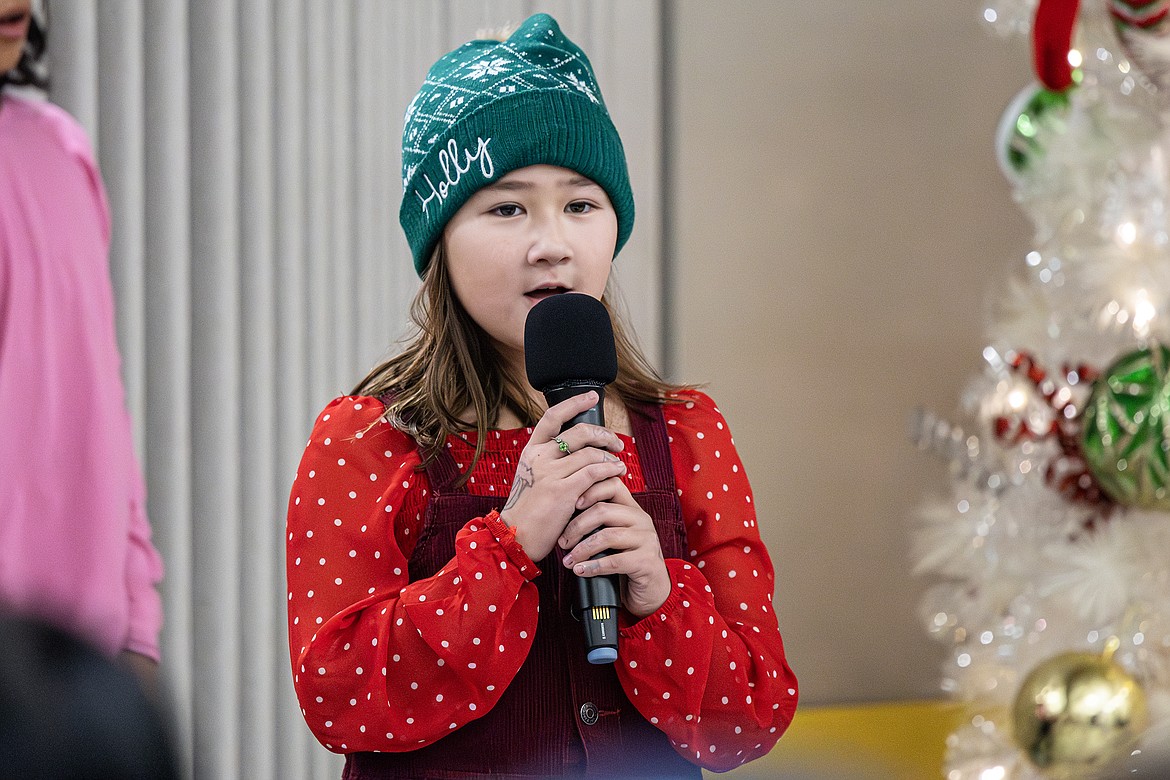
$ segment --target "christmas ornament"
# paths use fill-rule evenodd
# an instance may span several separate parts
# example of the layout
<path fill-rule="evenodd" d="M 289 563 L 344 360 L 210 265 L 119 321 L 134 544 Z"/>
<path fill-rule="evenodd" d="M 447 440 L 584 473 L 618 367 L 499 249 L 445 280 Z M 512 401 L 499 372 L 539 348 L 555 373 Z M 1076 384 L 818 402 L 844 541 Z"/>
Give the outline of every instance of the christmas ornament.
<path fill-rule="evenodd" d="M 1095 383 L 1085 412 L 1082 447 L 1085 460 L 1097 482 L 1109 496 L 1122 505 L 1166 511 L 1170 509 L 1170 495 L 1167 490 L 1168 452 L 1170 445 L 1170 386 L 1166 378 L 1170 363 L 1170 350 L 1158 344 L 1126 355 L 1109 367 Z"/>
<path fill-rule="evenodd" d="M 1112 660 L 1111 653 L 1101 655 L 1068 651 L 1040 664 L 1027 676 L 1015 700 L 1013 722 L 1016 741 L 1034 764 L 1055 776 L 1080 776 L 1107 766 L 1123 756 L 1145 727 L 1147 716 L 1144 692 L 1132 676 Z"/>
<path fill-rule="evenodd" d="M 1045 133 L 1059 132 L 1069 105 L 1069 92 L 1049 90 L 1036 82 L 1022 89 L 1009 104 L 1002 116 L 996 131 L 996 151 L 1001 170 L 1009 180 L 1016 181 L 1020 175 L 1026 173 L 1044 152 L 1043 137 Z"/>
<path fill-rule="evenodd" d="M 1170 0 L 1108 0 L 1109 10 L 1115 21 L 1118 34 L 1127 55 L 1144 75 L 1162 92 L 1170 88 Z"/>
<path fill-rule="evenodd" d="M 1052 91 L 1063 91 L 1073 85 L 1077 78 L 1068 56 L 1072 46 L 1072 40 L 1079 9 L 1079 0 L 1040 0 L 1035 16 L 1033 28 L 1033 66 L 1039 80 Z"/>

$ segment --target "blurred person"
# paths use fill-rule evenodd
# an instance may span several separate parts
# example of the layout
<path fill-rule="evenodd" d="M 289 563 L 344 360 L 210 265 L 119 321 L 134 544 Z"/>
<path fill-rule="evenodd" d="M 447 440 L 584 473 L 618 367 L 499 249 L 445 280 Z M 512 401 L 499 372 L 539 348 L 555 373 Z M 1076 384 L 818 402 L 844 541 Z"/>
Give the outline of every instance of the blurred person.
<path fill-rule="evenodd" d="M 136 675 L 75 635 L 40 619 L 0 612 L 0 780 L 73 780 L 168 780 L 179 777 L 166 725 L 154 702 L 146 695 Z"/>
<path fill-rule="evenodd" d="M 111 657 L 120 657 L 153 684 L 159 653 L 161 603 L 157 589 L 163 570 L 145 513 L 145 487 L 133 448 L 114 327 L 114 303 L 108 265 L 111 222 L 103 185 L 86 132 L 69 114 L 49 102 L 12 93 L 12 84 L 44 88 L 43 68 L 47 31 L 26 0 L 0 0 L 0 432 L 0 605 L 46 618 L 86 638 Z"/>

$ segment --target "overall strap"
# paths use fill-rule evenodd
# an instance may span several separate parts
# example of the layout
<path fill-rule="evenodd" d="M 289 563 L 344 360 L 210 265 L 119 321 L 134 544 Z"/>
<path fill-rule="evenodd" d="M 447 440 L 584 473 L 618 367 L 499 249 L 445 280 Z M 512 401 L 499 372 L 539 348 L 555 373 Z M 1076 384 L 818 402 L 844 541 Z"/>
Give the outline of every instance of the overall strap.
<path fill-rule="evenodd" d="M 439 494 L 444 494 L 454 492 L 467 492 L 465 487 L 457 488 L 455 484 L 461 474 L 454 460 L 449 451 L 449 445 L 444 442 L 438 454 L 425 468 L 432 491 Z M 389 392 L 379 396 L 379 401 L 388 406 L 393 397 Z"/>
<path fill-rule="evenodd" d="M 462 474 L 450 452 L 450 445 L 445 443 L 437 455 L 426 467 L 426 473 L 432 489 L 436 495 L 442 495 L 456 493 L 467 494 L 466 484 L 456 487 L 456 483 Z"/>
<path fill-rule="evenodd" d="M 627 405 L 632 432 L 638 449 L 640 463 L 647 488 L 651 490 L 664 490 L 673 493 L 676 487 L 669 445 L 669 437 L 662 404 L 643 402 L 632 402 Z"/>

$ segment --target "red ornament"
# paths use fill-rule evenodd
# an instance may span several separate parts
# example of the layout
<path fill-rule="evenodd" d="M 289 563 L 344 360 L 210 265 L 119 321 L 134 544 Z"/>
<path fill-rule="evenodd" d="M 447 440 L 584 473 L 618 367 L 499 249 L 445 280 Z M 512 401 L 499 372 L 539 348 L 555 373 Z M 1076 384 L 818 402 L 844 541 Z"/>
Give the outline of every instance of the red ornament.
<path fill-rule="evenodd" d="M 1033 385 L 1053 413 L 1053 419 L 1046 429 L 1035 430 L 1024 418 L 999 416 L 992 422 L 996 438 L 1013 447 L 1023 441 L 1055 440 L 1061 453 L 1044 467 L 1045 482 L 1069 501 L 1099 507 L 1104 516 L 1112 510 L 1114 502 L 1102 489 L 1089 469 L 1082 450 L 1081 436 L 1083 421 L 1081 413 L 1073 404 L 1071 396 L 1059 394 L 1057 386 L 1032 356 L 1025 352 L 1011 352 L 1006 357 L 1012 372 L 1025 378 Z M 1077 377 L 1077 381 L 1092 383 L 1100 375 L 1097 370 L 1085 364 L 1061 367 L 1064 375 Z"/>
<path fill-rule="evenodd" d="M 1079 0 L 1039 0 L 1033 26 L 1033 51 L 1034 67 L 1038 78 L 1048 89 L 1059 92 L 1069 88 L 1073 83 L 1073 70 L 1068 58 L 1079 8 Z"/>

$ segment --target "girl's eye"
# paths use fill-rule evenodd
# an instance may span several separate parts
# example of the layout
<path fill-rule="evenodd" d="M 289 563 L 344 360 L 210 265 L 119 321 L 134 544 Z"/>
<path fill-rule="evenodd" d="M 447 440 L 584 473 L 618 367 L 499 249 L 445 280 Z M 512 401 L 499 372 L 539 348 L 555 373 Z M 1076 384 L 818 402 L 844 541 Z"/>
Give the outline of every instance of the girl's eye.
<path fill-rule="evenodd" d="M 518 215 L 520 212 L 520 207 L 515 204 L 504 204 L 494 207 L 491 211 L 495 214 L 502 217 L 512 217 Z"/>
<path fill-rule="evenodd" d="M 566 211 L 572 214 L 583 214 L 588 213 L 594 209 L 593 204 L 582 201 L 570 203 L 566 208 Z"/>

